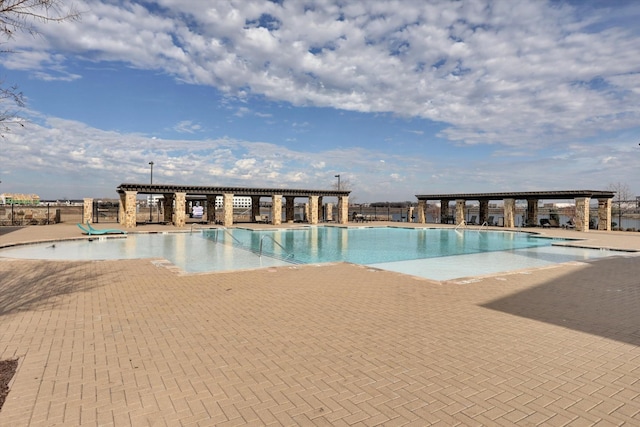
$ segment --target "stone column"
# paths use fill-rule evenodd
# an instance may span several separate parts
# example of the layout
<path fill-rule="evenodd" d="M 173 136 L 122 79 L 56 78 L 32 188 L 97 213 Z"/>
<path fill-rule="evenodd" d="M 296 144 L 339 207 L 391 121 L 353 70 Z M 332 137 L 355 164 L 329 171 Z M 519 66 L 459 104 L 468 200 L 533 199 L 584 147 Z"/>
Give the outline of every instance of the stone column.
<path fill-rule="evenodd" d="M 348 196 L 339 196 L 338 199 L 338 219 L 339 223 L 343 224 L 347 224 L 349 219 L 348 212 L 349 205 L 348 204 Z"/>
<path fill-rule="evenodd" d="M 590 197 L 584 197 L 580 198 L 575 198 L 575 207 L 576 213 L 575 222 L 576 230 L 585 232 L 589 231 L 589 211 Z"/>
<path fill-rule="evenodd" d="M 611 231 L 612 199 L 609 198 L 605 199 L 598 199 L 598 230 L 602 230 Z"/>
<path fill-rule="evenodd" d="M 440 222 L 442 222 L 447 223 L 450 212 L 449 207 L 450 199 L 442 199 L 441 201 L 440 214 Z"/>
<path fill-rule="evenodd" d="M 318 195 L 317 217 L 319 222 L 324 220 L 323 215 L 322 209 L 323 207 L 323 197 Z"/>
<path fill-rule="evenodd" d="M 216 195 L 206 195 L 206 218 L 208 223 L 215 223 L 216 219 L 216 209 L 215 205 L 216 199 Z"/>
<path fill-rule="evenodd" d="M 488 221 L 489 211 L 489 201 L 487 200 L 480 200 L 479 203 L 479 221 L 481 225 Z"/>
<path fill-rule="evenodd" d="M 333 221 L 333 203 L 327 203 L 326 206 L 326 216 L 325 220 L 328 221 Z"/>
<path fill-rule="evenodd" d="M 225 227 L 229 227 L 233 225 L 233 204 L 234 194 L 230 193 L 224 193 L 223 196 L 223 224 Z"/>
<path fill-rule="evenodd" d="M 455 224 L 459 224 L 464 221 L 465 221 L 465 200 L 463 199 L 457 199 L 456 202 L 456 217 Z"/>
<path fill-rule="evenodd" d="M 163 194 L 164 200 L 164 212 L 163 221 L 166 223 L 173 223 L 174 205 L 174 193 Z"/>
<path fill-rule="evenodd" d="M 504 228 L 515 228 L 515 199 L 510 198 L 508 199 L 504 199 Z"/>
<path fill-rule="evenodd" d="M 527 199 L 527 211 L 526 226 L 534 226 L 538 225 L 538 199 Z"/>
<path fill-rule="evenodd" d="M 283 195 L 272 195 L 271 223 L 271 224 L 276 225 L 281 225 L 282 221 L 282 201 Z"/>
<path fill-rule="evenodd" d="M 286 196 L 285 199 L 285 217 L 287 222 L 291 222 L 295 221 L 295 197 L 291 196 Z"/>
<path fill-rule="evenodd" d="M 126 194 L 124 193 L 119 193 L 119 200 L 118 219 L 118 223 L 120 224 L 124 224 L 125 220 L 126 200 Z"/>
<path fill-rule="evenodd" d="M 256 221 L 256 217 L 261 218 L 260 205 L 260 196 L 251 196 L 251 201 L 252 205 L 251 210 L 251 222 L 252 222 Z"/>
<path fill-rule="evenodd" d="M 126 228 L 135 228 L 137 221 L 137 208 L 136 203 L 137 195 L 137 191 L 125 191 L 125 195 L 124 204 L 122 211 L 124 211 L 124 215 L 122 225 Z"/>
<path fill-rule="evenodd" d="M 83 219 L 82 223 L 85 224 L 89 222 L 89 223 L 93 223 L 93 198 L 84 198 L 83 205 Z"/>
<path fill-rule="evenodd" d="M 407 218 L 407 222 L 413 222 L 414 211 L 414 207 L 412 206 L 411 205 L 408 209 Z"/>
<path fill-rule="evenodd" d="M 418 203 L 418 223 L 424 224 L 426 223 L 426 219 L 427 201 L 425 200 L 419 200 Z"/>
<path fill-rule="evenodd" d="M 177 227 L 184 227 L 186 223 L 186 192 L 176 192 L 174 194 L 175 206 L 173 218 L 173 225 Z"/>
<path fill-rule="evenodd" d="M 319 223 L 318 222 L 318 196 L 309 196 L 309 223 L 314 225 Z"/>

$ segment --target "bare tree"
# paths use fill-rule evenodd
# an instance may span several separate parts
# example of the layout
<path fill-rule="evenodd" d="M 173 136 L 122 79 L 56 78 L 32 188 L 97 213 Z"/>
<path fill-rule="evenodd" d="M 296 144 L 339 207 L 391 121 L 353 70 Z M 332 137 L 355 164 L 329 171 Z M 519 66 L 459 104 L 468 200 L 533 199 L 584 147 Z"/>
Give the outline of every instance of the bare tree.
<path fill-rule="evenodd" d="M 35 21 L 48 22 L 59 22 L 79 19 L 79 13 L 71 6 L 65 7 L 62 0 L 0 0 L 0 43 L 5 42 L 13 38 L 16 33 L 23 32 L 33 35 L 39 35 L 38 29 L 34 26 Z M 16 85 L 6 86 L 4 81 L 0 81 L 0 136 L 9 130 L 9 126 L 13 124 L 22 125 L 22 121 L 17 111 L 25 105 L 24 96 Z M 0 50 L 0 54 L 10 54 L 15 52 L 8 50 Z"/>
<path fill-rule="evenodd" d="M 339 185 L 336 181 L 333 185 L 332 183 L 332 189 L 343 191 L 352 191 L 353 189 L 353 185 L 351 181 L 347 178 L 344 178 L 339 181 Z M 356 202 L 356 197 L 353 193 L 349 195 L 349 203 L 351 204 L 355 204 Z"/>
<path fill-rule="evenodd" d="M 632 200 L 632 193 L 629 187 L 626 183 L 616 182 L 618 183 L 612 183 L 608 185 L 607 189 L 616 193 L 613 199 L 614 208 L 614 215 L 617 214 L 618 216 L 618 221 L 617 225 L 619 229 L 622 229 L 622 224 L 623 204 L 624 204 Z"/>

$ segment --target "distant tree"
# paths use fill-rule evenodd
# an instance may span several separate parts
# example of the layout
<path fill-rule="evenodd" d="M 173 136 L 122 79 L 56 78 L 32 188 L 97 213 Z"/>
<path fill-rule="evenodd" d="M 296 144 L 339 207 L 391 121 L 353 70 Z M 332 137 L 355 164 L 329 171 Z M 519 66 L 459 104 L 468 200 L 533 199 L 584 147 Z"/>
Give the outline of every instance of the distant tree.
<path fill-rule="evenodd" d="M 613 199 L 613 215 L 618 215 L 618 221 L 617 225 L 619 229 L 622 229 L 622 224 L 623 204 L 632 200 L 632 193 L 629 187 L 626 183 L 616 182 L 618 183 L 612 183 L 608 185 L 607 189 L 616 193 Z"/>
<path fill-rule="evenodd" d="M 338 183 L 337 181 L 332 184 L 332 189 L 343 191 L 351 191 L 353 190 L 353 186 L 351 181 L 350 180 L 345 178 L 346 179 L 341 179 L 339 185 L 339 189 L 338 187 Z M 355 204 L 356 202 L 356 197 L 352 192 L 349 196 L 349 203 L 351 204 Z"/>
<path fill-rule="evenodd" d="M 33 35 L 39 35 L 37 28 L 33 25 L 35 21 L 50 22 L 59 22 L 79 19 L 79 14 L 72 6 L 64 7 L 64 0 L 0 0 L 0 44 L 12 39 L 16 33 L 23 32 Z M 0 81 L 0 136 L 10 130 L 9 126 L 14 124 L 24 126 L 17 110 L 25 105 L 24 97 L 16 85 L 6 86 L 4 81 Z M 0 54 L 5 54 L 15 53 L 10 50 L 0 50 Z"/>

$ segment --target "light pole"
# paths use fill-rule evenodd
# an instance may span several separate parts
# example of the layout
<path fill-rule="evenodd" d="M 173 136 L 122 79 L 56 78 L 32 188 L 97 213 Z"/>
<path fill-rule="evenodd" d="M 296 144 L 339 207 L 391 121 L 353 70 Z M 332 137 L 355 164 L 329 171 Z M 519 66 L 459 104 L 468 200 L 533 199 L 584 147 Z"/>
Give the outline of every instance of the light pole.
<path fill-rule="evenodd" d="M 339 192 L 341 188 L 340 181 L 340 175 L 338 174 L 334 176 L 338 179 L 338 184 L 337 188 Z"/>
<path fill-rule="evenodd" d="M 150 194 L 149 197 L 149 222 L 152 222 L 152 194 Z M 153 167 L 154 163 L 152 160 L 150 163 L 149 161 L 150 169 L 150 183 L 152 186 L 153 182 Z"/>

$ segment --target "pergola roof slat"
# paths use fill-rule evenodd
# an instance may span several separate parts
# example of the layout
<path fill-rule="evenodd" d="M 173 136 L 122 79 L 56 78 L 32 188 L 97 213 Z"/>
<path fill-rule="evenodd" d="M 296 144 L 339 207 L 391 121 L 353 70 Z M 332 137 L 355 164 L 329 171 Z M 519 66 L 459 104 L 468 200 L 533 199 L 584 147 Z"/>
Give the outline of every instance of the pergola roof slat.
<path fill-rule="evenodd" d="M 420 200 L 444 200 L 448 199 L 452 200 L 456 199 L 475 200 L 490 200 L 513 199 L 571 199 L 580 197 L 601 198 L 611 198 L 615 197 L 615 192 L 611 191 L 591 190 L 561 190 L 559 191 L 541 191 L 519 192 L 476 193 L 465 193 L 433 194 L 415 195 Z"/>
<path fill-rule="evenodd" d="M 117 187 L 118 194 L 127 191 L 135 191 L 142 194 L 163 194 L 179 192 L 183 192 L 189 195 L 212 195 L 233 194 L 237 196 L 267 196 L 278 195 L 299 197 L 318 196 L 336 197 L 349 195 L 351 191 L 340 191 L 331 189 L 327 190 L 307 189 L 271 188 L 260 188 L 217 186 L 205 186 L 166 184 L 148 184 L 124 183 Z"/>

